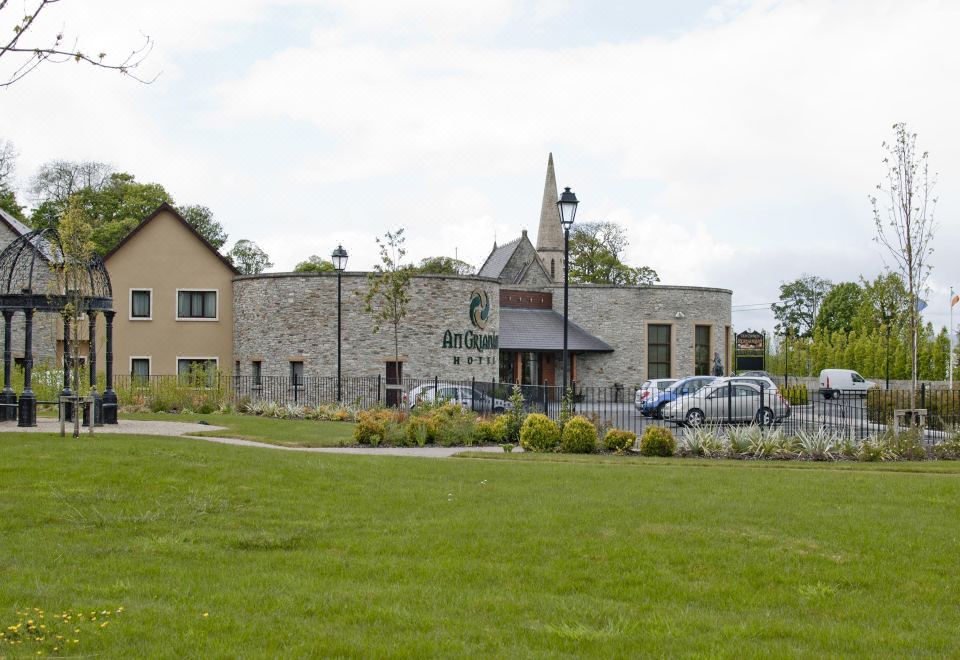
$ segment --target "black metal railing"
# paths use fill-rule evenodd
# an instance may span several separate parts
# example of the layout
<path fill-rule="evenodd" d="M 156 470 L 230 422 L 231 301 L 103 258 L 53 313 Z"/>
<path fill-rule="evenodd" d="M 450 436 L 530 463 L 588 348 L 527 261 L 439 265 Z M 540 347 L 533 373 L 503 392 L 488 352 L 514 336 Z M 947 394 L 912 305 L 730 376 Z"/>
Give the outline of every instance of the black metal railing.
<path fill-rule="evenodd" d="M 900 412 L 912 408 L 926 411 L 913 417 L 930 433 L 952 432 L 960 428 L 960 390 L 918 388 L 912 403 L 909 390 L 884 390 L 854 391 L 757 388 L 726 388 L 718 394 L 712 387 L 665 403 L 662 409 L 642 410 L 636 399 L 636 388 L 614 386 L 588 386 L 573 382 L 566 407 L 562 387 L 545 384 L 519 386 L 524 411 L 542 413 L 557 421 L 565 413 L 585 415 L 599 427 L 616 428 L 642 433 L 650 425 L 674 427 L 743 425 L 754 424 L 782 429 L 785 433 L 826 429 L 861 438 L 885 432 Z M 156 408 L 215 407 L 228 403 L 234 405 L 247 401 L 311 406 L 339 404 L 354 409 L 367 409 L 394 403 L 399 407 L 414 408 L 419 404 L 441 400 L 452 401 L 483 415 L 500 413 L 512 408 L 513 384 L 481 379 L 407 378 L 389 383 L 381 376 L 349 376 L 338 379 L 334 376 L 296 378 L 269 376 L 260 377 L 223 375 L 199 380 L 173 376 L 117 377 L 114 382 L 122 405 L 139 404 Z"/>

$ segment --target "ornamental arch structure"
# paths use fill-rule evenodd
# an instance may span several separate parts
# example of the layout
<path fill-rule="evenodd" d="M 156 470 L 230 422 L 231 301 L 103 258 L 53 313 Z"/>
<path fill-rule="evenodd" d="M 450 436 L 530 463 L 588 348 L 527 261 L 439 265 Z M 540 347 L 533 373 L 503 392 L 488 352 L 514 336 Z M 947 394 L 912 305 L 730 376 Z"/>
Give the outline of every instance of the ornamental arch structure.
<path fill-rule="evenodd" d="M 113 374 L 113 298 L 110 277 L 100 257 L 96 255 L 75 270 L 77 288 L 67 291 L 64 277 L 70 257 L 66 256 L 58 232 L 52 228 L 44 228 L 21 235 L 0 252 L 0 309 L 4 322 L 3 367 L 3 387 L 0 397 L 0 420 L 7 421 L 16 419 L 21 427 L 36 426 L 37 398 L 32 388 L 34 318 L 37 313 L 58 314 L 64 319 L 64 342 L 63 395 L 70 396 L 70 326 L 67 312 L 69 304 L 74 303 L 86 317 L 89 325 L 89 376 L 95 423 L 117 424 L 117 396 L 112 386 Z M 24 339 L 23 352 L 24 386 L 19 398 L 12 388 L 12 328 L 16 314 L 24 315 Z M 105 316 L 106 339 L 106 384 L 102 396 L 96 392 L 97 381 L 95 348 L 96 316 L 101 313 Z"/>

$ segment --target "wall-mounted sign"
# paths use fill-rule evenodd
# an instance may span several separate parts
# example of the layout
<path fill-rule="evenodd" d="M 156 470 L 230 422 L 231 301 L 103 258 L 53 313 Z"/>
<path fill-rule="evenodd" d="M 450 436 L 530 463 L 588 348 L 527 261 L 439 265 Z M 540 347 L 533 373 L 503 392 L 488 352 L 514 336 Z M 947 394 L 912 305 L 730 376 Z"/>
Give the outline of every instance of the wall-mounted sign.
<path fill-rule="evenodd" d="M 479 289 L 475 289 L 471 294 L 469 305 L 469 317 L 472 324 L 480 330 L 484 330 L 488 321 L 490 310 L 490 305 L 488 296 L 485 290 Z"/>

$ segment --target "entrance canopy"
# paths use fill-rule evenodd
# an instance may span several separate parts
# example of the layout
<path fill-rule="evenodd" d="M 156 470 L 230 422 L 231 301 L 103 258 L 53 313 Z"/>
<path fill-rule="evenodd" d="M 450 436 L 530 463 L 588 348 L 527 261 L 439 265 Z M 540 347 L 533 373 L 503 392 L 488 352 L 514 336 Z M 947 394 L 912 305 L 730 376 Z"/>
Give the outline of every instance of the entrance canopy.
<path fill-rule="evenodd" d="M 551 309 L 529 309 L 500 307 L 499 347 L 500 351 L 563 351 L 563 316 Z M 613 348 L 605 342 L 587 332 L 574 323 L 568 322 L 568 350 L 576 353 L 598 352 L 613 352 Z"/>

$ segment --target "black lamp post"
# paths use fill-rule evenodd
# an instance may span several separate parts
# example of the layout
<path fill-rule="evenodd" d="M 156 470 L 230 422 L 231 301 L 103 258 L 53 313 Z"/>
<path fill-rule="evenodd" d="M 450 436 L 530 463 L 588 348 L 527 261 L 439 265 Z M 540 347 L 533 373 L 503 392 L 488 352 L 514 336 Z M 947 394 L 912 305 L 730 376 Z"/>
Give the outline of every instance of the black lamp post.
<path fill-rule="evenodd" d="M 341 402 L 342 398 L 341 377 L 341 349 L 342 333 L 341 310 L 341 276 L 346 267 L 348 256 L 347 252 L 342 247 L 342 245 L 338 245 L 337 249 L 333 251 L 331 256 L 332 262 L 337 273 L 337 382 L 337 401 Z"/>
<path fill-rule="evenodd" d="M 564 315 L 562 366 L 564 397 L 569 387 L 568 378 L 568 303 L 569 257 L 569 236 L 570 228 L 574 222 L 578 203 L 578 199 L 569 187 L 565 187 L 557 204 L 559 211 L 560 221 L 564 229 Z"/>

